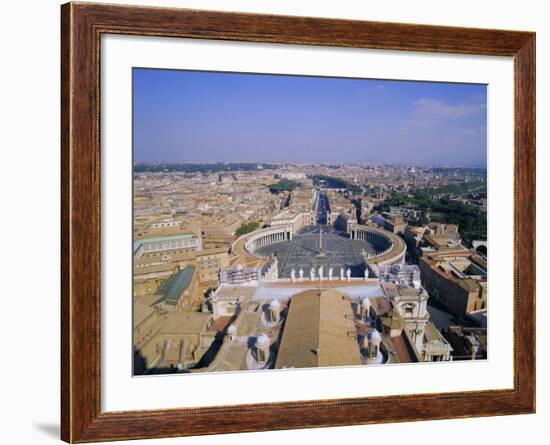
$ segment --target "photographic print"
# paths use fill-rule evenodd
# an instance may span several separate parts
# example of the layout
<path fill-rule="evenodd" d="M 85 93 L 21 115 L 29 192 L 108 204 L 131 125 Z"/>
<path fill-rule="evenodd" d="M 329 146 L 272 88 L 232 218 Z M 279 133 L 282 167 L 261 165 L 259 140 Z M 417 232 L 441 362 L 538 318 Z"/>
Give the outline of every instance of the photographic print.
<path fill-rule="evenodd" d="M 443 362 L 487 359 L 487 85 L 481 84 L 134 68 L 132 73 L 133 103 L 133 375 L 174 374 L 346 366 L 364 366 Z"/>

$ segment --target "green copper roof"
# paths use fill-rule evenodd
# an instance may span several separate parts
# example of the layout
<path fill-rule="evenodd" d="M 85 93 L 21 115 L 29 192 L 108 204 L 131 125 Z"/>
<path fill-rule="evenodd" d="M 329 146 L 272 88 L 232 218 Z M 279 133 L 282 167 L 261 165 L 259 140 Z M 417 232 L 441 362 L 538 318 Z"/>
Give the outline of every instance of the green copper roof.
<path fill-rule="evenodd" d="M 175 305 L 186 288 L 188 288 L 192 281 L 195 270 L 195 266 L 188 266 L 181 270 L 164 282 L 159 288 L 157 292 L 161 297 L 153 304 L 163 303 L 162 302 L 169 304 Z"/>
<path fill-rule="evenodd" d="M 185 239 L 189 239 L 195 237 L 195 234 L 191 233 L 184 233 L 182 234 L 166 236 L 162 236 L 149 238 L 134 240 L 133 245 L 133 249 L 134 255 L 142 245 L 151 243 L 160 242 L 172 241 Z"/>

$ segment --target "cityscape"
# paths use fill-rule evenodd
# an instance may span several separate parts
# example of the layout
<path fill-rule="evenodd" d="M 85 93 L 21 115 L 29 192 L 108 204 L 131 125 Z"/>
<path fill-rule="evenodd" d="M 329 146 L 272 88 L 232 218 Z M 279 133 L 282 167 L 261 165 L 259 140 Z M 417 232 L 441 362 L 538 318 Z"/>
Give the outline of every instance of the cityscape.
<path fill-rule="evenodd" d="M 133 276 L 133 375 L 171 374 L 343 366 L 359 366 L 487 360 L 487 197 L 485 85 L 474 85 L 261 75 L 164 70 L 134 69 Z M 396 134 L 404 126 L 409 137 L 384 136 L 373 130 L 378 148 L 335 149 L 332 133 L 352 146 L 365 137 L 361 130 L 379 115 L 384 115 L 383 131 L 391 114 Z M 346 107 L 381 103 L 377 114 L 369 110 L 339 121 L 340 111 L 330 106 L 348 93 Z M 319 120 L 330 119 L 333 129 L 319 129 Z M 431 145 L 424 150 L 426 135 L 433 135 Z M 244 116 L 253 129 L 244 133 Z M 279 150 L 263 140 L 275 140 Z M 291 116 L 280 114 L 288 105 Z"/>

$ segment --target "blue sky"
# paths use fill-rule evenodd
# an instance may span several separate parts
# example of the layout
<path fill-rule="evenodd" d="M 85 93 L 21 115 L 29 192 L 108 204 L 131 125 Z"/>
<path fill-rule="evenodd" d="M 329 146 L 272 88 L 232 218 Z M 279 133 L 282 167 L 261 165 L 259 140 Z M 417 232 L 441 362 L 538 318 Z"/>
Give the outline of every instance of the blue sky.
<path fill-rule="evenodd" d="M 294 76 L 141 69 L 133 69 L 134 108 L 134 162 L 161 161 L 176 162 L 195 161 L 306 162 L 310 161 L 350 163 L 357 162 L 481 166 L 486 164 L 486 85 Z"/>

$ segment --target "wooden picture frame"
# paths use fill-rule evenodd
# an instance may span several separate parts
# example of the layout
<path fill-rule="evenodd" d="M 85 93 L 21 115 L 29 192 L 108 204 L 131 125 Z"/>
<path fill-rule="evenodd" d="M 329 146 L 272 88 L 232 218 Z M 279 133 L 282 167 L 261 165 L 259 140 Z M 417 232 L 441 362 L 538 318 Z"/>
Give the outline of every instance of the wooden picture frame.
<path fill-rule="evenodd" d="M 62 149 L 61 170 L 62 233 L 61 256 L 61 331 L 61 437 L 68 442 L 84 442 L 346 425 L 530 413 L 535 412 L 535 33 L 524 32 L 265 15 L 83 3 L 69 3 L 61 6 L 61 145 Z M 514 389 L 343 399 L 127 412 L 102 412 L 100 401 L 100 229 L 100 72 L 101 38 L 102 34 L 118 34 L 346 47 L 506 56 L 514 57 L 515 76 L 514 307 Z"/>

